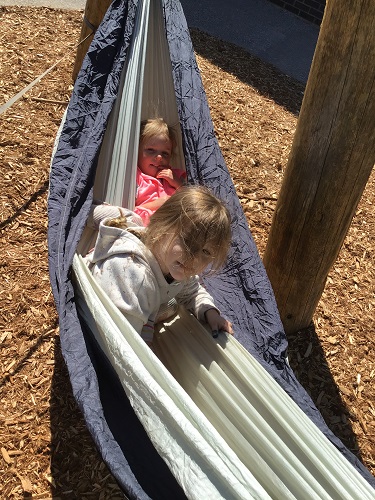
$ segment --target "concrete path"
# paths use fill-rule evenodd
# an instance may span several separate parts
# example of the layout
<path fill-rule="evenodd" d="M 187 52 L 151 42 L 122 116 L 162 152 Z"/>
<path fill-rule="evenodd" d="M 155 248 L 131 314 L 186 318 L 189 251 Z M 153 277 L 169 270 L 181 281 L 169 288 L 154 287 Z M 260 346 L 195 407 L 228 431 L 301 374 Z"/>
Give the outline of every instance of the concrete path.
<path fill-rule="evenodd" d="M 252 54 L 271 64 L 287 75 L 305 83 L 307 80 L 319 32 L 319 27 L 306 21 L 266 0 L 203 0 L 180 0 L 189 26 L 194 27 L 223 40 L 233 43 L 245 49 Z M 0 5 L 10 6 L 15 5 L 37 7 L 45 6 L 57 8 L 81 10 L 85 8 L 86 0 L 0 0 Z"/>
<path fill-rule="evenodd" d="M 46 7 L 62 9 L 78 10 L 82 10 L 85 8 L 86 0 L 0 0 L 0 6 L 16 6 L 39 7 Z"/>
<path fill-rule="evenodd" d="M 198 0 L 180 0 L 189 26 L 201 29 L 207 33 L 245 48 L 248 52 L 271 64 L 286 74 L 302 82 L 306 82 L 309 72 L 319 32 L 319 27 L 285 10 L 266 0 Z"/>

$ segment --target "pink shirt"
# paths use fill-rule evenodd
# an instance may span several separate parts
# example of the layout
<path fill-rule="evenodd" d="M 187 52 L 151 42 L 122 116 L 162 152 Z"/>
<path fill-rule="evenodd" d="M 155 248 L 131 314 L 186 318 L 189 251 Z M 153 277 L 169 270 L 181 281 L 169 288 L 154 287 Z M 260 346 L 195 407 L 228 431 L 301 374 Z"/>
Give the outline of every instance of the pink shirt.
<path fill-rule="evenodd" d="M 147 225 L 150 217 L 155 211 L 139 206 L 157 199 L 164 196 L 171 196 L 177 190 L 164 179 L 160 179 L 144 174 L 137 166 L 136 183 L 137 186 L 135 206 L 134 212 L 141 217 L 145 225 Z M 176 179 L 186 180 L 186 173 L 184 170 L 172 168 L 173 172 Z"/>

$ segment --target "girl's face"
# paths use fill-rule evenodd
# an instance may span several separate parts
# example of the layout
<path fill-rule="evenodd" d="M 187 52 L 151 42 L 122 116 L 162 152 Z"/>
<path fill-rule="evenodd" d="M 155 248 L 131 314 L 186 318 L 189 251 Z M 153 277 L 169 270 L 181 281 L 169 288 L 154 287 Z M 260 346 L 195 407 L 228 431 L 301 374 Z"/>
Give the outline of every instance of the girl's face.
<path fill-rule="evenodd" d="M 207 244 L 203 249 L 199 251 L 193 256 L 187 253 L 185 247 L 179 238 L 176 238 L 166 245 L 162 247 L 160 252 L 158 252 L 157 258 L 164 275 L 170 274 L 174 280 L 183 281 L 194 275 L 202 273 L 213 260 L 213 249 Z"/>
<path fill-rule="evenodd" d="M 162 136 L 158 135 L 141 142 L 138 155 L 138 166 L 143 173 L 153 177 L 157 177 L 158 172 L 169 166 L 172 153 L 172 141 Z"/>

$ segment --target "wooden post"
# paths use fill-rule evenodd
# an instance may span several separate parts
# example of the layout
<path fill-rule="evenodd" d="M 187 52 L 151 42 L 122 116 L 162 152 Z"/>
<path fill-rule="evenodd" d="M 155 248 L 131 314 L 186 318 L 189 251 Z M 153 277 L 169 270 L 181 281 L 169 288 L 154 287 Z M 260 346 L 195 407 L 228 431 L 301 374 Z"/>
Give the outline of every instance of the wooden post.
<path fill-rule="evenodd" d="M 75 81 L 82 64 L 83 59 L 87 51 L 92 40 L 92 36 L 87 36 L 93 34 L 101 22 L 109 6 L 112 2 L 112 0 L 87 0 L 84 13 L 84 18 L 79 41 L 86 40 L 78 46 L 73 71 L 73 81 Z"/>
<path fill-rule="evenodd" d="M 292 333 L 309 325 L 324 288 L 329 271 L 336 259 L 350 225 L 352 219 L 375 162 L 375 0 L 357 0 L 349 2 L 338 0 L 328 0 L 290 155 L 274 215 L 264 257 L 264 263 L 273 288 L 283 324 L 287 333 Z"/>

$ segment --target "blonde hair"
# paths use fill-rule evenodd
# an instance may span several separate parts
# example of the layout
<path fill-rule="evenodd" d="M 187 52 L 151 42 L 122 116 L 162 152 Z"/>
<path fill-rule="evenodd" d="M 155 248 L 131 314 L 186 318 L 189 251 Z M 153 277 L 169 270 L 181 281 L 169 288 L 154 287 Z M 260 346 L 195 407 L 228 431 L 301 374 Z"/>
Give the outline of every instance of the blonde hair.
<path fill-rule="evenodd" d="M 231 240 L 231 221 L 229 212 L 222 201 L 215 196 L 206 188 L 202 186 L 186 186 L 179 189 L 151 216 L 149 224 L 142 235 L 143 243 L 152 251 L 167 235 L 172 243 L 175 238 L 179 238 L 184 247 L 188 257 L 192 257 L 202 251 L 207 243 L 214 251 L 211 267 L 212 272 L 218 271 L 224 265 L 227 258 Z"/>
<path fill-rule="evenodd" d="M 177 143 L 175 131 L 174 132 L 173 128 L 166 123 L 163 118 L 152 118 L 141 122 L 140 133 L 140 138 L 139 142 L 140 146 L 146 141 L 153 137 L 162 135 L 163 139 L 170 140 L 172 145 L 172 153 L 176 149 Z"/>
<path fill-rule="evenodd" d="M 105 225 L 109 227 L 113 227 L 121 229 L 127 229 L 128 227 L 127 218 L 121 215 L 119 217 L 107 220 L 105 223 Z"/>

